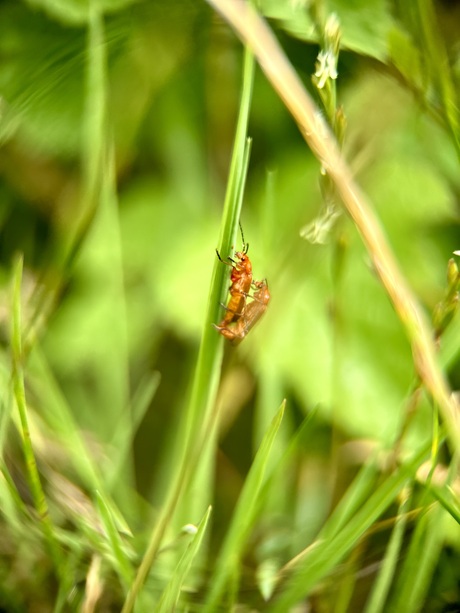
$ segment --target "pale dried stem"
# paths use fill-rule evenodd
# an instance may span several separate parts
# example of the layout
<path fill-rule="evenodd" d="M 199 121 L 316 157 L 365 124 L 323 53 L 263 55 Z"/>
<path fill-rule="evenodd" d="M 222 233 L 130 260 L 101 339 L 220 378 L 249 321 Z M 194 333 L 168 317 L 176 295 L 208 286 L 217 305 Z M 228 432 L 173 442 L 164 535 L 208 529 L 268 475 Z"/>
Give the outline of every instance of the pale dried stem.
<path fill-rule="evenodd" d="M 313 102 L 264 19 L 248 4 L 241 0 L 207 0 L 211 5 L 224 16 L 241 39 L 249 46 L 267 77 L 296 121 L 303 136 L 317 158 L 334 182 L 344 204 L 355 223 L 361 235 L 379 276 L 405 329 L 411 344 L 415 367 L 426 388 L 438 405 L 448 429 L 448 434 L 453 445 L 460 451 L 460 427 L 455 400 L 436 361 L 432 332 L 424 314 L 400 270 L 379 223 L 367 199 L 353 179 L 351 171 L 340 154 L 336 140 L 320 112 Z"/>

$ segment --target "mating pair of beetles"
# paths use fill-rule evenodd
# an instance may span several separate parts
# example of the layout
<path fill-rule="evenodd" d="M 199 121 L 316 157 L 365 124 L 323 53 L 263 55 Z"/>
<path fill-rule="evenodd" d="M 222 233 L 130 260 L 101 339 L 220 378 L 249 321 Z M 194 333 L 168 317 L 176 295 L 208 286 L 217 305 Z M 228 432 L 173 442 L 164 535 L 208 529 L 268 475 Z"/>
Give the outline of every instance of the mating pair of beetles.
<path fill-rule="evenodd" d="M 259 281 L 254 281 L 252 277 L 252 264 L 247 254 L 249 245 L 245 243 L 242 229 L 240 224 L 243 247 L 242 251 L 236 252 L 234 258 L 228 257 L 225 262 L 216 249 L 219 260 L 226 265 L 231 267 L 230 284 L 229 292 L 230 298 L 227 306 L 223 305 L 226 311 L 223 320 L 218 324 L 213 326 L 235 346 L 241 342 L 260 319 L 266 310 L 270 299 L 267 280 Z M 251 287 L 255 292 L 250 294 Z"/>

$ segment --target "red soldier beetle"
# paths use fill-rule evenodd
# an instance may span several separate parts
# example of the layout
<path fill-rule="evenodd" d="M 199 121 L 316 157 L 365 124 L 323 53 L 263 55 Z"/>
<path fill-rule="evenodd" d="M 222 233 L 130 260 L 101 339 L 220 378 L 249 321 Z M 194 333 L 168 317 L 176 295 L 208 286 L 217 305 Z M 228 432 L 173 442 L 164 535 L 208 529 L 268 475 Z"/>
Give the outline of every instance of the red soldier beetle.
<path fill-rule="evenodd" d="M 271 297 L 268 288 L 268 284 L 266 280 L 263 281 L 255 281 L 253 284 L 257 289 L 252 297 L 252 302 L 246 303 L 239 319 L 232 327 L 219 325 L 214 327 L 234 345 L 238 345 L 258 322 L 265 312 Z"/>
<path fill-rule="evenodd" d="M 230 279 L 231 284 L 229 289 L 230 297 L 223 320 L 220 322 L 219 327 L 225 327 L 230 323 L 238 320 L 246 303 L 246 299 L 250 290 L 252 283 L 252 264 L 247 253 L 249 245 L 245 243 L 242 227 L 240 225 L 243 246 L 243 250 L 235 253 L 235 259 L 228 257 L 228 262 L 222 259 L 216 248 L 216 253 L 220 261 L 226 265 L 232 268 Z"/>

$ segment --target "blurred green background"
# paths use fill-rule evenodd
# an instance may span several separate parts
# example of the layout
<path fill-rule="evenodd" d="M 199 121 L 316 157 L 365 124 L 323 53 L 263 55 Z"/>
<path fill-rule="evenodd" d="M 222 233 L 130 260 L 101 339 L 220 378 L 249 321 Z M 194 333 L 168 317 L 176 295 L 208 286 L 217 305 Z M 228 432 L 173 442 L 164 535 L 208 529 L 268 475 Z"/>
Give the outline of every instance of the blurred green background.
<path fill-rule="evenodd" d="M 15 436 L 10 440 L 8 376 L 12 262 L 19 252 L 24 256 L 23 301 L 24 342 L 31 352 L 26 367 L 26 392 L 43 462 L 74 482 L 72 463 L 49 412 L 55 393 L 64 403 L 106 478 L 120 484 L 113 495 L 134 532 L 149 529 L 142 525 L 163 496 L 190 390 L 205 317 L 238 111 L 243 47 L 226 25 L 203 1 L 93 1 L 93 10 L 104 17 L 96 39 L 89 42 L 90 9 L 84 0 L 2 1 L 0 5 L 0 257 L 3 391 L 2 446 L 11 467 L 21 463 Z M 311 540 L 350 477 L 331 467 L 331 439 L 362 444 L 347 456 L 351 473 L 375 445 L 388 449 L 396 442 L 415 375 L 410 346 L 352 222 L 342 213 L 319 245 L 302 238 L 300 230 L 321 216 L 320 168 L 280 100 L 257 69 L 248 133 L 253 142 L 241 220 L 256 278 L 267 278 L 273 299 L 263 320 L 238 348 L 226 347 L 218 399 L 224 420 L 216 460 L 212 548 L 220 542 L 252 458 L 272 416 L 286 397 L 286 441 L 309 412 L 316 410 L 315 434 L 304 449 L 285 516 L 279 515 L 277 547 L 293 555 Z M 435 1 L 436 22 L 432 35 L 446 53 L 441 67 L 419 30 L 417 2 L 333 1 L 322 8 L 338 14 L 343 31 L 337 88 L 347 121 L 344 151 L 356 178 L 373 203 L 402 270 L 429 315 L 445 293 L 447 261 L 460 246 L 458 143 L 443 87 L 443 69 L 457 93 L 460 74 L 460 2 Z M 287 54 L 317 101 L 311 81 L 319 48 L 309 12 L 302 4 L 268 0 L 261 5 Z M 458 316 L 442 339 L 441 359 L 454 390 L 460 383 Z M 423 398 L 405 443 L 408 450 L 431 438 L 430 406 Z M 11 579 L 9 564 L 22 556 L 5 549 L 2 577 Z M 134 425 L 126 438 L 126 407 L 134 407 Z M 16 580 L 33 594 L 34 580 Z M 21 597 L 7 596 L 21 610 Z"/>

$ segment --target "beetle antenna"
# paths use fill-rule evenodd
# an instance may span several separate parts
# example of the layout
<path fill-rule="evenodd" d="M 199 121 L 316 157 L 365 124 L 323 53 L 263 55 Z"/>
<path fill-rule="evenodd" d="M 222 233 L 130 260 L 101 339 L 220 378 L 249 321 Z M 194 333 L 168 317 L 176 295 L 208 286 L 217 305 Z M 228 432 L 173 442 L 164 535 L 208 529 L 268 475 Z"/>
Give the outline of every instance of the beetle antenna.
<path fill-rule="evenodd" d="M 239 226 L 241 234 L 243 247 L 243 253 L 246 254 L 247 254 L 249 246 L 248 242 L 247 245 L 245 242 L 243 230 L 241 223 L 242 222 L 239 222 Z"/>

